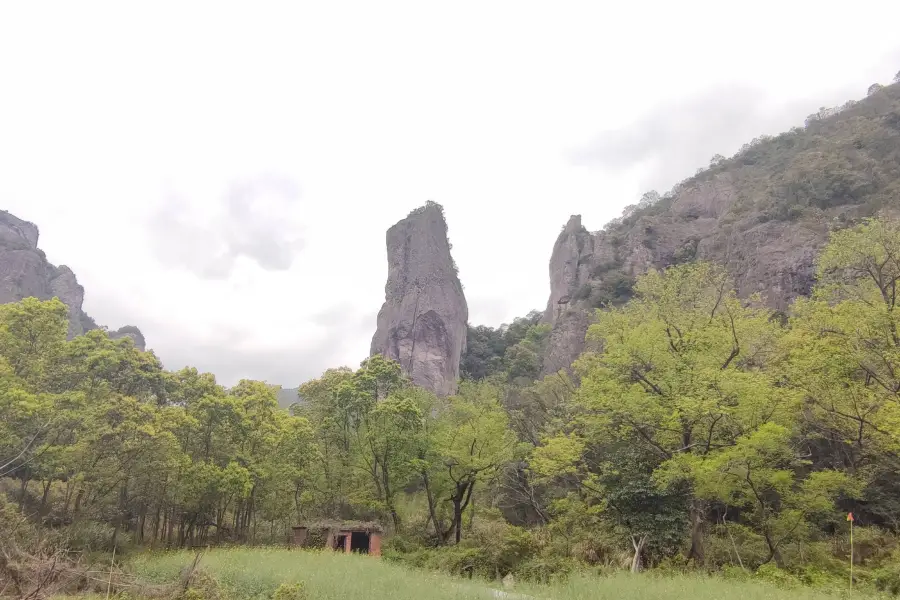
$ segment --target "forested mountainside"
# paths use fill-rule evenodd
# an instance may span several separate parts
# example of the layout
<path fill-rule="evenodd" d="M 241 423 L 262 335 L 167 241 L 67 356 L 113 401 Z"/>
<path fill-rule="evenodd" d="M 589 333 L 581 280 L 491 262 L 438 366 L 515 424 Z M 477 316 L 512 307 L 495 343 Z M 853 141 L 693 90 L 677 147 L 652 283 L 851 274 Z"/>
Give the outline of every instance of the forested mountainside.
<path fill-rule="evenodd" d="M 99 330 L 69 336 L 70 308 L 59 301 L 27 298 L 0 306 L 0 532 L 0 579 L 43 581 L 77 571 L 72 550 L 126 553 L 139 546 L 178 547 L 225 543 L 285 543 L 292 524 L 340 520 L 377 521 L 387 529 L 384 558 L 460 574 L 548 580 L 582 568 L 691 570 L 834 589 L 852 578 L 856 590 L 900 594 L 900 326 L 896 310 L 900 268 L 898 87 L 874 88 L 865 100 L 811 119 L 804 128 L 755 142 L 659 197 L 653 193 L 601 232 L 589 233 L 572 218 L 553 249 L 549 306 L 499 328 L 469 327 L 464 345 L 456 328 L 467 308 L 461 291 L 448 306 L 433 301 L 428 285 L 459 285 L 438 206 L 426 206 L 387 237 L 390 267 L 434 264 L 424 249 L 440 249 L 440 278 L 423 280 L 404 267 L 391 272 L 371 356 L 356 368 L 336 367 L 298 388 L 303 401 L 288 411 L 279 408 L 276 387 L 246 379 L 228 390 L 197 369 L 166 372 L 153 354 Z M 417 339 L 418 305 L 403 296 L 422 293 L 435 316 Z M 456 390 L 444 386 L 454 360 L 462 377 Z M 848 512 L 854 517 L 856 550 L 848 548 Z M 413 364 L 440 375 L 417 380 Z M 416 356 L 416 339 L 434 349 Z"/>
<path fill-rule="evenodd" d="M 865 99 L 808 116 L 805 125 L 773 137 L 761 136 L 747 143 L 733 157 L 714 156 L 708 167 L 662 195 L 652 190 L 599 232 L 590 233 L 575 215 L 564 227 L 552 251 L 549 271 L 551 291 L 542 321 L 553 326 L 542 368 L 545 375 L 569 366 L 582 350 L 590 314 L 594 308 L 620 304 L 631 297 L 635 279 L 652 267 L 661 268 L 702 259 L 725 265 L 741 298 L 761 292 L 769 306 L 782 312 L 796 296 L 809 294 L 814 282 L 814 261 L 832 229 L 849 225 L 885 209 L 900 209 L 900 84 L 872 87 Z"/>
<path fill-rule="evenodd" d="M 279 405 L 283 408 L 290 408 L 291 406 L 299 401 L 297 388 L 286 388 L 279 386 L 276 394 Z"/>

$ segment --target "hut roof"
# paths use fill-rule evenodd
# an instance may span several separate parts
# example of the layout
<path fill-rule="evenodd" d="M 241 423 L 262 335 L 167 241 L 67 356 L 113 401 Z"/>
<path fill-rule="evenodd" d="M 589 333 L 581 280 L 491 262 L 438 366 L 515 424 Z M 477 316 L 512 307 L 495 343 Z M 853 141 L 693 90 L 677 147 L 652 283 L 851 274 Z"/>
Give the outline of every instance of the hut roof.
<path fill-rule="evenodd" d="M 379 523 L 372 521 L 360 521 L 348 520 L 344 521 L 336 520 L 319 520 L 317 521 L 312 521 L 296 526 L 299 527 L 305 527 L 309 529 L 320 529 L 325 530 L 329 529 L 336 530 L 349 530 L 383 533 L 384 529 Z"/>

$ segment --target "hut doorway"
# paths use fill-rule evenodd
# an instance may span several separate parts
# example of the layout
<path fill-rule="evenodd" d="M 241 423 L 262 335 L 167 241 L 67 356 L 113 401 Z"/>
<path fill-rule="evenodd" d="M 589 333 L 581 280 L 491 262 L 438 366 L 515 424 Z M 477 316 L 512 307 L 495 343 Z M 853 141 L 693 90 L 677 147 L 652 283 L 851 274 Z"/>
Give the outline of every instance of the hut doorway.
<path fill-rule="evenodd" d="M 351 538 L 350 551 L 365 554 L 369 554 L 370 542 L 370 536 L 367 532 L 359 531 L 353 531 L 351 534 Z"/>

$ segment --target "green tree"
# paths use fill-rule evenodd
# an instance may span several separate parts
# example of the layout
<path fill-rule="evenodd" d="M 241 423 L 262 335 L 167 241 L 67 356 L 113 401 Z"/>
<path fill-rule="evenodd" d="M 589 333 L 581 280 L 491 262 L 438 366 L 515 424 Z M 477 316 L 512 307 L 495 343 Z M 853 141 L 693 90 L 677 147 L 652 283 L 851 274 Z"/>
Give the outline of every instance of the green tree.
<path fill-rule="evenodd" d="M 523 339 L 506 349 L 503 361 L 507 375 L 510 381 L 528 384 L 532 383 L 539 378 L 542 365 L 542 357 L 551 328 L 550 324 L 535 324 L 528 328 Z"/>
<path fill-rule="evenodd" d="M 68 312 L 66 306 L 56 298 L 50 301 L 41 301 L 35 298 L 27 298 L 17 303 L 0 305 L 0 354 L 6 358 L 15 376 L 20 378 L 36 391 L 44 391 L 47 381 L 64 346 L 68 329 Z"/>
<path fill-rule="evenodd" d="M 900 223 L 884 218 L 866 221 L 854 227 L 833 233 L 817 264 L 818 284 L 811 298 L 797 300 L 792 308 L 791 332 L 785 341 L 788 380 L 803 396 L 805 402 L 804 423 L 811 444 L 816 450 L 816 464 L 824 468 L 839 469 L 871 481 L 865 495 L 885 500 L 870 503 L 861 510 L 870 511 L 882 522 L 896 523 L 896 505 L 890 500 L 900 489 L 900 481 L 896 476 L 900 443 L 900 338 L 898 331 L 897 288 L 900 279 Z"/>
<path fill-rule="evenodd" d="M 548 438 L 531 453 L 530 466 L 539 482 L 553 482 L 558 490 L 564 490 L 567 495 L 562 505 L 559 500 L 553 503 L 556 513 L 563 505 L 569 513 L 573 502 L 580 506 L 580 510 L 595 517 L 599 524 L 621 539 L 626 539 L 633 553 L 631 570 L 637 572 L 643 568 L 645 558 L 657 559 L 674 553 L 681 545 L 687 525 L 686 513 L 690 498 L 684 485 L 676 483 L 661 489 L 654 479 L 654 472 L 663 463 L 659 457 L 635 440 L 626 438 L 616 439 L 606 435 L 589 440 L 574 433 L 561 433 Z"/>
<path fill-rule="evenodd" d="M 598 313 L 597 322 L 589 329 L 588 337 L 604 345 L 601 354 L 585 354 L 576 365 L 583 382 L 575 398 L 584 414 L 580 417 L 582 435 L 590 442 L 615 439 L 640 443 L 663 464 L 683 454 L 704 456 L 735 444 L 739 438 L 765 423 L 789 421 L 796 410 L 796 399 L 778 387 L 776 374 L 766 368 L 775 359 L 774 350 L 782 332 L 767 310 L 743 302 L 736 297 L 725 271 L 708 263 L 694 263 L 671 268 L 663 272 L 651 271 L 637 282 L 638 297 L 623 307 Z M 691 547 L 687 556 L 699 560 L 703 558 L 702 529 L 706 503 L 698 496 L 691 504 Z"/>
<path fill-rule="evenodd" d="M 426 426 L 429 439 L 424 458 L 418 462 L 422 475 L 429 508 L 429 517 L 439 541 L 446 543 L 452 534 L 457 543 L 461 540 L 463 513 L 470 504 L 476 485 L 494 481 L 504 467 L 514 458 L 517 448 L 517 440 L 509 425 L 508 418 L 500 403 L 501 387 L 489 382 L 469 382 L 463 381 L 457 396 L 437 406 L 430 426 Z M 448 498 L 445 502 L 438 502 L 443 498 Z"/>
<path fill-rule="evenodd" d="M 391 518 L 396 532 L 400 526 L 400 519 L 396 505 L 396 494 L 415 476 L 414 461 L 421 452 L 424 413 L 431 408 L 430 396 L 427 392 L 409 389 L 401 393 L 395 393 L 378 403 L 367 415 L 364 440 L 366 450 L 363 454 L 363 459 L 372 475 L 372 480 L 378 496 L 383 502 Z"/>
<path fill-rule="evenodd" d="M 318 498 L 316 502 L 325 516 L 336 518 L 349 509 L 349 498 L 355 475 L 351 467 L 351 428 L 343 407 L 341 391 L 352 379 L 354 373 L 351 369 L 345 367 L 338 369 L 329 369 L 319 378 L 300 385 L 299 395 L 307 401 L 303 406 L 297 408 L 296 413 L 315 424 L 314 435 L 321 458 L 319 468 L 314 471 L 312 487 Z"/>
<path fill-rule="evenodd" d="M 834 501 L 838 495 L 858 495 L 858 487 L 845 472 L 830 470 L 817 471 L 804 475 L 804 467 L 809 461 L 801 460 L 790 431 L 786 427 L 773 423 L 765 423 L 737 440 L 735 444 L 706 455 L 682 454 L 668 462 L 658 475 L 661 480 L 672 479 L 682 481 L 686 474 L 697 496 L 740 508 L 749 515 L 749 520 L 765 539 L 769 552 L 766 563 L 774 559 L 779 568 L 784 566 L 779 550 L 786 542 L 808 538 L 813 520 L 833 519 L 836 509 Z"/>
<path fill-rule="evenodd" d="M 316 424 L 320 453 L 323 458 L 321 475 L 332 517 L 348 513 L 359 515 L 373 510 L 390 518 L 396 530 L 401 525 L 396 505 L 396 497 L 416 472 L 410 464 L 421 452 L 423 415 L 431 403 L 430 395 L 412 388 L 396 361 L 377 355 L 362 362 L 360 368 L 354 372 L 347 369 L 329 370 L 319 379 L 302 385 L 299 394 L 308 401 L 298 412 Z"/>

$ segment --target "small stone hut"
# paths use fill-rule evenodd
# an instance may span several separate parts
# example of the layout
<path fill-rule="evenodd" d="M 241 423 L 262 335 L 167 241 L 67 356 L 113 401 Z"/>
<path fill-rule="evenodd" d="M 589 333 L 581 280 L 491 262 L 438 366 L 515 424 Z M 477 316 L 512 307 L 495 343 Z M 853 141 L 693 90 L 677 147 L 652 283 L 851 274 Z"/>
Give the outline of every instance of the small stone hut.
<path fill-rule="evenodd" d="M 381 542 L 384 531 L 380 524 L 373 522 L 349 521 L 321 521 L 292 527 L 292 545 L 296 547 L 323 547 L 346 553 L 353 552 L 375 556 L 381 556 Z"/>

